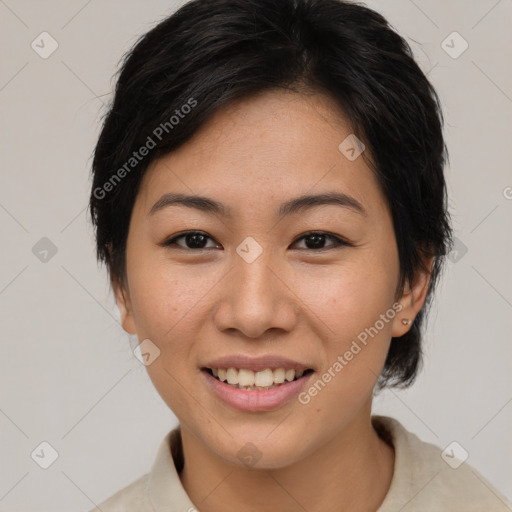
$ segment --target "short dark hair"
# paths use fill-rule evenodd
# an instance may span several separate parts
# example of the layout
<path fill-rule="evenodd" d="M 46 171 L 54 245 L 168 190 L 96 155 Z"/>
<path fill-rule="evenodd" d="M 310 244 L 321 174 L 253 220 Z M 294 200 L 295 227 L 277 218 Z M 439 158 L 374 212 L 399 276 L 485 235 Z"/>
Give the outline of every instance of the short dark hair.
<path fill-rule="evenodd" d="M 392 215 L 399 256 L 400 272 L 397 294 L 402 292 L 417 270 L 430 271 L 431 277 L 426 301 L 406 335 L 392 340 L 378 387 L 391 386 L 406 387 L 414 381 L 421 361 L 421 327 L 446 256 L 451 248 L 452 235 L 447 206 L 447 193 L 443 171 L 449 155 L 442 134 L 443 117 L 437 93 L 415 61 L 408 43 L 394 31 L 382 15 L 362 5 L 343 0 L 192 0 L 140 37 L 121 63 L 113 100 L 106 115 L 94 153 L 92 169 L 93 179 L 89 207 L 96 234 L 98 260 L 107 264 L 111 280 L 125 284 L 125 250 L 131 214 L 141 180 L 151 162 L 181 146 L 217 111 L 237 101 L 267 90 L 278 89 L 324 93 L 337 103 L 350 121 L 353 132 L 364 143 L 372 158 L 371 167 L 385 196 Z M 424 257 L 435 257 L 431 269 L 425 268 Z"/>

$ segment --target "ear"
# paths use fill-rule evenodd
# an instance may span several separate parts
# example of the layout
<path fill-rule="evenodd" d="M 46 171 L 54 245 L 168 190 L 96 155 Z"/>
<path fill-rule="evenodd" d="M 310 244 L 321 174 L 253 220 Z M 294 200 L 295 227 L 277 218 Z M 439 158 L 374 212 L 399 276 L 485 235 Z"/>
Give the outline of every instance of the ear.
<path fill-rule="evenodd" d="M 125 287 L 115 276 L 111 280 L 112 289 L 113 289 L 117 305 L 120 312 L 121 324 L 124 330 L 129 334 L 136 334 L 136 331 L 129 291 L 128 286 Z"/>
<path fill-rule="evenodd" d="M 431 270 L 434 259 L 433 255 L 423 260 L 428 271 L 419 268 L 415 274 L 412 283 L 407 283 L 403 293 L 398 301 L 402 307 L 393 320 L 392 337 L 398 337 L 402 336 L 409 331 L 416 316 L 423 306 L 426 300 L 431 274 Z M 404 325 L 402 320 L 408 320 L 411 322 L 407 325 Z"/>

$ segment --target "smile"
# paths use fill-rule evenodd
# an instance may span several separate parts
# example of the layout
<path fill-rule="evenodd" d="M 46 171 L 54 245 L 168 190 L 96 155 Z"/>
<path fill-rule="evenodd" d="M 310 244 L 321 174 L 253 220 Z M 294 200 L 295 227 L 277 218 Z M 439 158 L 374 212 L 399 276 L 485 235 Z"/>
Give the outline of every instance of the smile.
<path fill-rule="evenodd" d="M 238 369 L 231 367 L 229 368 L 202 368 L 201 373 L 208 388 L 216 398 L 235 409 L 246 412 L 260 412 L 274 410 L 284 406 L 303 390 L 314 372 L 312 369 L 298 370 L 279 368 L 273 369 L 269 368 L 258 371 L 254 371 L 242 368 Z"/>
<path fill-rule="evenodd" d="M 312 369 L 303 370 L 299 370 L 280 368 L 273 370 L 269 368 L 257 372 L 243 368 L 239 369 L 233 368 L 205 368 L 209 373 L 218 380 L 226 383 L 236 389 L 261 391 L 275 388 L 299 379 L 305 374 L 312 372 Z"/>

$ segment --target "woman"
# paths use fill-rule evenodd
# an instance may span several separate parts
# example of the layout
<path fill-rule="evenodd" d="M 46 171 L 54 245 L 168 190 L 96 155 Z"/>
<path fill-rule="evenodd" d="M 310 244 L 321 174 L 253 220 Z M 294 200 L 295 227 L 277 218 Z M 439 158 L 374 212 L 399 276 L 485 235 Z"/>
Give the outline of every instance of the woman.
<path fill-rule="evenodd" d="M 401 510 L 507 510 L 506 500 L 467 464 L 418 439 L 393 418 L 371 416 L 373 391 L 388 386 L 410 386 L 421 362 L 421 328 L 452 239 L 443 172 L 447 154 L 442 132 L 442 115 L 436 92 L 414 61 L 407 43 L 374 10 L 337 0 L 193 0 L 141 38 L 124 61 L 111 108 L 105 120 L 94 155 L 90 209 L 96 232 L 98 257 L 108 268 L 125 331 L 139 338 L 138 354 L 159 394 L 181 423 L 164 438 L 151 471 L 98 506 L 97 510 L 107 511 L 336 510 L 394 512 Z"/>

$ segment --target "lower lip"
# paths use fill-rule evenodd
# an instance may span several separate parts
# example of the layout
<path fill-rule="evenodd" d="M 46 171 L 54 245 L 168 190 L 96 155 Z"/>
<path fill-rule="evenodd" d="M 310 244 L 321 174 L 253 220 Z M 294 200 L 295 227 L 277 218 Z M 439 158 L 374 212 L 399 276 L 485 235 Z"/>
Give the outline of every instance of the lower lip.
<path fill-rule="evenodd" d="M 298 379 L 291 382 L 285 383 L 275 388 L 266 390 L 248 390 L 238 389 L 213 377 L 208 371 L 202 370 L 201 372 L 211 390 L 223 401 L 234 408 L 243 411 L 251 412 L 268 411 L 276 409 L 282 406 L 289 401 L 303 389 L 313 372 L 311 372 Z"/>

